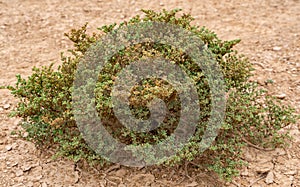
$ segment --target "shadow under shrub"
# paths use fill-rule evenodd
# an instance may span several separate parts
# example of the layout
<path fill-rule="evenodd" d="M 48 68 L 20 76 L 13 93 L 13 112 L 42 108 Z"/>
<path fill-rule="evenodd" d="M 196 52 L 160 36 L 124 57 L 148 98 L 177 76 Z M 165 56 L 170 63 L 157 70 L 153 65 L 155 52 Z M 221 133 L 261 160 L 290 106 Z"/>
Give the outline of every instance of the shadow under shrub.
<path fill-rule="evenodd" d="M 247 81 L 251 75 L 252 68 L 247 58 L 240 54 L 232 48 L 241 40 L 225 41 L 220 40 L 215 33 L 203 27 L 197 27 L 190 24 L 193 19 L 190 15 L 184 14 L 180 16 L 176 15 L 179 10 L 156 12 L 149 10 L 143 10 L 145 17 L 137 16 L 126 22 L 101 27 L 99 33 L 88 35 L 86 31 L 86 25 L 77 30 L 73 29 L 66 35 L 74 44 L 74 49 L 70 49 L 71 55 L 67 56 L 62 55 L 62 64 L 56 71 L 51 66 L 39 68 L 33 68 L 33 74 L 26 79 L 17 74 L 17 84 L 13 87 L 9 87 L 13 95 L 20 100 L 13 115 L 23 118 L 22 125 L 29 134 L 27 138 L 41 148 L 56 148 L 56 156 L 68 157 L 76 161 L 83 159 L 95 164 L 103 165 L 107 162 L 87 146 L 75 123 L 72 111 L 72 93 L 74 77 L 77 65 L 89 47 L 106 34 L 123 25 L 132 24 L 148 21 L 163 22 L 177 25 L 192 32 L 200 38 L 214 55 L 221 68 L 226 85 L 226 109 L 225 118 L 217 138 L 207 151 L 201 154 L 199 152 L 199 145 L 209 117 L 211 104 L 210 91 L 206 78 L 199 67 L 185 54 L 171 46 L 149 42 L 135 45 L 126 48 L 111 58 L 101 72 L 95 90 L 97 109 L 106 128 L 113 136 L 123 143 L 136 145 L 141 144 L 154 144 L 163 140 L 172 133 L 178 123 L 180 116 L 180 100 L 176 91 L 164 80 L 152 78 L 146 79 L 135 85 L 131 90 L 130 107 L 133 115 L 138 118 L 146 119 L 150 116 L 147 104 L 154 98 L 159 97 L 167 104 L 167 116 L 160 127 L 147 133 L 134 133 L 124 127 L 114 116 L 111 100 L 111 93 L 116 74 L 133 61 L 145 58 L 162 57 L 176 63 L 195 81 L 198 94 L 201 111 L 200 115 L 201 123 L 197 125 L 197 129 L 193 137 L 185 147 L 163 164 L 168 165 L 182 164 L 186 161 L 193 161 L 216 172 L 224 179 L 230 179 L 238 173 L 237 168 L 242 165 L 242 149 L 248 142 L 263 148 L 272 148 L 286 145 L 288 133 L 278 133 L 281 128 L 296 122 L 293 108 L 283 105 L 273 97 L 268 96 L 267 92 L 258 88 L 255 83 Z"/>

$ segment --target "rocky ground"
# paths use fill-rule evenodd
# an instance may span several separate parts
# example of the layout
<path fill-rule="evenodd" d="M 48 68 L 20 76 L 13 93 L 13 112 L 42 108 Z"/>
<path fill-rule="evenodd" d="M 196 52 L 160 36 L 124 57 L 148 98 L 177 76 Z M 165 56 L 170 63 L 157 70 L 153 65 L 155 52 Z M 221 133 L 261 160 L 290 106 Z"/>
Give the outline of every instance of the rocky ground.
<path fill-rule="evenodd" d="M 193 24 L 206 26 L 217 33 L 220 38 L 226 40 L 239 38 L 243 40 L 236 48 L 247 56 L 256 69 L 254 79 L 260 84 L 268 89 L 274 94 L 282 98 L 284 102 L 293 105 L 299 114 L 300 107 L 300 0 L 255 0 L 251 1 L 233 0 L 218 1 L 214 0 L 207 1 L 177 0 L 170 1 L 101 0 L 82 1 L 78 0 L 61 1 L 55 0 L 44 1 L 34 0 L 0 0 L 0 85 L 10 85 L 16 82 L 15 74 L 30 75 L 32 66 L 49 65 L 52 61 L 59 65 L 60 52 L 70 48 L 71 44 L 63 34 L 73 28 L 78 28 L 88 21 L 90 32 L 103 25 L 128 19 L 137 14 L 141 14 L 140 9 L 150 9 L 159 10 L 164 9 L 183 8 L 184 12 L 191 13 L 196 19 Z M 248 161 L 249 165 L 241 169 L 241 174 L 232 183 L 224 184 L 220 183 L 214 175 L 197 171 L 191 164 L 187 169 L 191 178 L 186 177 L 184 168 L 150 168 L 136 169 L 119 166 L 113 166 L 104 171 L 71 162 L 63 159 L 51 160 L 51 153 L 36 149 L 32 143 L 23 140 L 10 133 L 20 129 L 18 123 L 20 119 L 8 117 L 9 112 L 15 107 L 17 102 L 7 90 L 0 89 L 0 186 L 108 186 L 184 186 L 188 187 L 199 186 L 264 186 L 277 187 L 300 186 L 300 123 L 285 129 L 290 131 L 294 138 L 290 146 L 286 149 L 277 149 L 273 151 L 262 151 L 250 147 L 245 150 L 244 159 Z M 274 84 L 268 85 L 264 84 L 266 80 L 273 80 Z"/>

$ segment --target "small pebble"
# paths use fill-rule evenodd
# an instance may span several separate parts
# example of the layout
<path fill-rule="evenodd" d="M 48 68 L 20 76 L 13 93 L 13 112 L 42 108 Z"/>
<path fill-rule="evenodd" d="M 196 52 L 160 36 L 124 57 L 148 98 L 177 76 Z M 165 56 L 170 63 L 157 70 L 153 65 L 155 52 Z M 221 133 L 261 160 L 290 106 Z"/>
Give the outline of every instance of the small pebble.
<path fill-rule="evenodd" d="M 22 168 L 24 172 L 28 171 L 33 167 L 29 166 L 23 166 Z"/>
<path fill-rule="evenodd" d="M 284 99 L 286 96 L 286 94 L 281 94 L 274 96 L 279 99 Z"/>
<path fill-rule="evenodd" d="M 18 162 L 15 162 L 10 165 L 13 167 L 18 165 Z"/>
<path fill-rule="evenodd" d="M 273 183 L 274 181 L 274 175 L 273 171 L 270 171 L 267 175 L 265 181 L 267 185 L 268 183 L 268 185 Z"/>
<path fill-rule="evenodd" d="M 249 173 L 247 167 L 245 170 L 241 172 L 241 176 L 249 176 Z"/>
<path fill-rule="evenodd" d="M 274 49 L 272 50 L 276 51 L 280 51 L 281 49 L 281 47 L 276 46 L 272 48 Z"/>
<path fill-rule="evenodd" d="M 19 177 L 23 175 L 23 171 L 21 170 L 17 170 L 15 174 L 16 174 L 16 177 Z"/>
<path fill-rule="evenodd" d="M 273 169 L 274 165 L 270 160 L 269 162 L 259 163 L 256 168 L 255 167 L 256 172 L 261 174 L 269 172 Z"/>
<path fill-rule="evenodd" d="M 5 109 L 9 109 L 10 108 L 10 104 L 6 104 L 2 107 Z"/>
<path fill-rule="evenodd" d="M 24 138 L 28 137 L 29 133 L 28 132 L 24 132 L 23 136 Z"/>
<path fill-rule="evenodd" d="M 11 151 L 12 150 L 12 146 L 11 145 L 7 145 L 6 148 L 7 151 Z"/>

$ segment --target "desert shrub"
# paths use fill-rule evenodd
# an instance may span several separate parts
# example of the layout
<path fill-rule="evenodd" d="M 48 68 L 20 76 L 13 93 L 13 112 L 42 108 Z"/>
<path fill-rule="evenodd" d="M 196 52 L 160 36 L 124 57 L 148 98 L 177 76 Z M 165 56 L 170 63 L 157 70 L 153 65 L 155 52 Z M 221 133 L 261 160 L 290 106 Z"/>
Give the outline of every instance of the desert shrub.
<path fill-rule="evenodd" d="M 72 96 L 74 76 L 78 64 L 90 47 L 108 33 L 124 25 L 135 24 L 150 21 L 174 24 L 193 33 L 198 36 L 212 53 L 221 68 L 226 86 L 226 96 L 227 100 L 225 118 L 216 140 L 204 153 L 199 153 L 199 143 L 207 125 L 211 107 L 210 89 L 207 83 L 207 79 L 194 61 L 185 53 L 168 45 L 148 42 L 130 46 L 120 51 L 110 59 L 99 75 L 95 90 L 96 102 L 96 107 L 107 130 L 116 138 L 123 143 L 136 145 L 141 144 L 154 144 L 163 140 L 174 131 L 180 117 L 180 100 L 177 93 L 167 81 L 155 78 L 146 79 L 136 85 L 132 88 L 129 100 L 132 113 L 136 118 L 148 119 L 149 115 L 149 110 L 146 105 L 155 97 L 162 99 L 167 105 L 167 116 L 160 127 L 147 133 L 135 133 L 125 128 L 116 118 L 113 111 L 111 97 L 112 88 L 116 74 L 133 61 L 155 57 L 162 57 L 179 65 L 195 82 L 199 98 L 200 120 L 193 137 L 186 146 L 175 155 L 162 164 L 168 165 L 181 164 L 186 161 L 197 160 L 199 164 L 216 172 L 224 179 L 229 179 L 238 173 L 237 169 L 242 163 L 242 148 L 249 142 L 263 148 L 272 148 L 285 145 L 288 134 L 278 132 L 282 128 L 295 122 L 296 117 L 291 107 L 282 105 L 279 101 L 260 88 L 254 83 L 247 81 L 251 75 L 252 68 L 247 58 L 237 52 L 233 47 L 241 40 L 224 41 L 220 40 L 215 33 L 206 28 L 191 25 L 192 17 L 186 14 L 180 16 L 175 14 L 180 10 L 156 12 L 149 10 L 143 10 L 145 17 L 137 16 L 126 22 L 99 27 L 99 32 L 91 35 L 86 33 L 87 24 L 78 30 L 74 29 L 66 35 L 74 44 L 74 48 L 70 50 L 70 56 L 61 55 L 62 64 L 55 70 L 50 66 L 39 68 L 33 68 L 33 73 L 26 80 L 17 74 L 17 84 L 10 88 L 14 96 L 19 98 L 19 102 L 13 114 L 24 119 L 21 124 L 29 134 L 27 138 L 41 148 L 54 148 L 57 156 L 69 157 L 77 161 L 84 159 L 92 163 L 103 165 L 108 161 L 95 153 L 85 142 L 75 123 L 72 107 Z"/>

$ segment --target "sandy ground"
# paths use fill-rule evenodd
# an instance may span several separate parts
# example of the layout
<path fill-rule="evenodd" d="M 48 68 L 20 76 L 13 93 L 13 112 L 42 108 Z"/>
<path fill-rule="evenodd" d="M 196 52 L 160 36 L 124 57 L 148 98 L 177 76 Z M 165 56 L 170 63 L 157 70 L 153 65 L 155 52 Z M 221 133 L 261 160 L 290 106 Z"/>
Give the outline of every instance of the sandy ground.
<path fill-rule="evenodd" d="M 274 95 L 282 95 L 284 101 L 296 107 L 299 114 L 300 107 L 300 0 L 255 0 L 247 2 L 240 0 L 210 1 L 174 0 L 170 2 L 166 1 L 139 1 L 103 0 L 79 1 L 73 0 L 65 1 L 51 0 L 47 1 L 29 0 L 0 0 L 0 85 L 7 85 L 15 83 L 15 75 L 20 74 L 24 76 L 29 75 L 33 66 L 49 65 L 52 61 L 59 65 L 60 52 L 70 48 L 71 44 L 63 34 L 73 28 L 78 28 L 88 21 L 90 32 L 103 25 L 128 19 L 137 14 L 141 14 L 140 9 L 152 9 L 157 10 L 179 8 L 183 8 L 185 12 L 190 13 L 196 18 L 195 25 L 204 25 L 218 34 L 220 38 L 226 40 L 239 38 L 243 41 L 237 46 L 238 50 L 248 56 L 256 69 L 254 79 L 271 91 Z M 21 128 L 17 126 L 19 119 L 7 117 L 8 113 L 16 106 L 16 101 L 7 90 L 0 90 L 0 186 L 117 186 L 121 187 L 130 186 L 184 186 L 188 187 L 199 186 L 266 186 L 275 187 L 300 186 L 300 142 L 299 123 L 288 128 L 294 138 L 289 149 L 277 149 L 271 152 L 261 151 L 251 148 L 246 148 L 244 159 L 249 161 L 249 166 L 242 168 L 240 176 L 236 177 L 232 183 L 220 184 L 214 176 L 208 173 L 201 173 L 190 164 L 188 170 L 191 178 L 185 177 L 184 168 L 165 168 L 159 167 L 138 169 L 123 167 L 112 167 L 105 171 L 81 165 L 62 159 L 54 161 L 50 159 L 50 154 L 36 149 L 32 143 L 21 140 L 10 133 Z M 267 86 L 264 82 L 271 78 L 275 83 Z"/>

